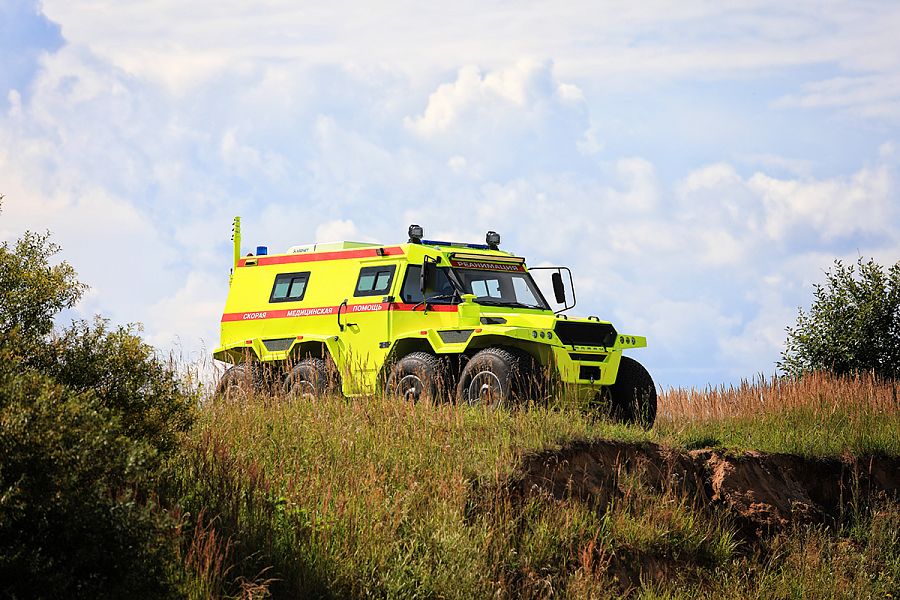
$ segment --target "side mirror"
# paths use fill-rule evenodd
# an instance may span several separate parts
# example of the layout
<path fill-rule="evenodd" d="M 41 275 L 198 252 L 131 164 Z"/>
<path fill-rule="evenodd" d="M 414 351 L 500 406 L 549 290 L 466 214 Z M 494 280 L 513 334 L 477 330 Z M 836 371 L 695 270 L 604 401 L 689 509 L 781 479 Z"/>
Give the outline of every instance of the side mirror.
<path fill-rule="evenodd" d="M 559 304 L 566 305 L 566 296 L 565 289 L 561 273 L 557 271 L 551 274 L 551 280 L 556 302 Z"/>
<path fill-rule="evenodd" d="M 420 277 L 420 289 L 424 295 L 436 289 L 437 270 L 436 262 L 429 261 L 427 258 L 423 264 Z"/>

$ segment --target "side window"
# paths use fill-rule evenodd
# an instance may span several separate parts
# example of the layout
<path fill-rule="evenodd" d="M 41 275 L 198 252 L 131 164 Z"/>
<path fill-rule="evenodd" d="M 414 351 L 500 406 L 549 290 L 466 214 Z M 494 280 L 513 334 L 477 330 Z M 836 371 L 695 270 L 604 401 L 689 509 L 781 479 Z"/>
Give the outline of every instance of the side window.
<path fill-rule="evenodd" d="M 401 293 L 401 299 L 403 303 L 412 304 L 416 304 L 424 300 L 420 285 L 422 265 L 408 265 Z M 436 289 L 429 293 L 429 298 L 437 296 L 441 296 L 435 303 L 442 304 L 450 304 L 454 303 L 453 293 L 455 289 L 453 284 L 448 277 L 446 268 L 438 268 L 436 272 Z"/>
<path fill-rule="evenodd" d="M 302 300 L 305 294 L 310 273 L 308 272 L 301 272 L 299 273 L 285 273 L 277 275 L 270 295 L 269 303 L 280 302 L 293 302 Z"/>
<path fill-rule="evenodd" d="M 366 296 L 385 295 L 390 289 L 396 267 L 396 265 L 379 265 L 381 266 L 364 267 L 361 269 L 354 293 L 354 297 Z"/>
<path fill-rule="evenodd" d="M 411 304 L 415 304 L 423 300 L 423 295 L 420 288 L 420 280 L 422 267 L 419 265 L 409 265 L 407 269 L 402 291 L 401 292 L 401 299 L 403 303 Z"/>

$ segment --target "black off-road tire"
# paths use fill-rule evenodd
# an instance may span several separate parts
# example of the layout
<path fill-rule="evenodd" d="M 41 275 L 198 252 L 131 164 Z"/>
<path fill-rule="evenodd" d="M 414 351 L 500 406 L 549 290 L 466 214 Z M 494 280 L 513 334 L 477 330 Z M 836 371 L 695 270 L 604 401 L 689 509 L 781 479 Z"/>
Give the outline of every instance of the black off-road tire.
<path fill-rule="evenodd" d="M 253 365 L 246 363 L 241 363 L 227 368 L 219 380 L 214 393 L 214 399 L 230 402 L 245 400 L 249 396 L 260 391 L 262 384 L 259 372 Z"/>
<path fill-rule="evenodd" d="M 629 424 L 637 424 L 647 429 L 651 428 L 656 418 L 657 408 L 657 393 L 655 385 L 648 371 L 638 362 L 628 357 L 623 356 L 620 363 L 616 381 L 610 388 L 610 417 L 616 421 Z"/>
<path fill-rule="evenodd" d="M 388 394 L 399 396 L 413 402 L 424 400 L 434 402 L 438 401 L 445 386 L 447 377 L 447 370 L 444 362 L 436 356 L 425 352 L 412 352 L 399 360 L 392 368 L 387 383 Z"/>
<path fill-rule="evenodd" d="M 456 398 L 458 403 L 463 404 L 477 405 L 481 404 L 493 407 L 510 407 L 519 399 L 523 381 L 526 375 L 521 353 L 504 348 L 492 347 L 480 351 L 471 358 L 464 368 L 456 389 Z"/>
<path fill-rule="evenodd" d="M 311 357 L 302 360 L 294 366 L 284 379 L 283 388 L 285 395 L 291 399 L 301 399 L 313 401 L 320 399 L 334 391 L 336 385 L 330 376 L 324 359 Z"/>

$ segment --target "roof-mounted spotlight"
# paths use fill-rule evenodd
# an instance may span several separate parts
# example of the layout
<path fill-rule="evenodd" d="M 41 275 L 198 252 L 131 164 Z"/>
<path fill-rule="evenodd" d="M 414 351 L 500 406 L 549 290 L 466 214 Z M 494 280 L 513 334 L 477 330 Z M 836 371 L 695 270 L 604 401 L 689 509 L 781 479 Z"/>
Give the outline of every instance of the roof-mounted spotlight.
<path fill-rule="evenodd" d="M 486 235 L 486 243 L 491 250 L 499 250 L 500 236 L 497 232 L 493 231 L 488 231 Z"/>
<path fill-rule="evenodd" d="M 414 224 L 409 226 L 408 232 L 409 238 L 409 243 L 420 244 L 423 237 L 424 233 L 422 226 Z"/>

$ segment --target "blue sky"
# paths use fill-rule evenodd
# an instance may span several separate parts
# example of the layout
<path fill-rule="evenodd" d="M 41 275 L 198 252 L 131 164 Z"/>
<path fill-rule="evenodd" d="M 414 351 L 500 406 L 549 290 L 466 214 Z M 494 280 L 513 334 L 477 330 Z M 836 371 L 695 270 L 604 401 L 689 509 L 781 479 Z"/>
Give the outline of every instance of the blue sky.
<path fill-rule="evenodd" d="M 639 355 L 661 385 L 714 385 L 773 371 L 789 326 L 832 260 L 873 256 L 884 264 L 900 260 L 900 41 L 900 4 L 893 2 L 520 2 L 461 2 L 429 8 L 414 2 L 334 2 L 317 7 L 291 2 L 154 1 L 0 0 L 0 192 L 6 195 L 0 221 L 0 238 L 13 239 L 26 230 L 50 229 L 90 289 L 75 315 L 105 314 L 118 322 L 141 321 L 149 341 L 199 360 L 216 344 L 230 261 L 230 218 L 242 214 L 248 249 L 260 243 L 279 250 L 298 243 L 339 239 L 402 241 L 409 222 L 423 223 L 429 236 L 478 241 L 489 228 L 502 232 L 505 247 L 527 256 L 533 264 L 566 264 L 575 272 L 579 314 L 598 314 L 624 331 L 648 336 L 650 347 Z"/>

